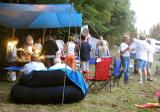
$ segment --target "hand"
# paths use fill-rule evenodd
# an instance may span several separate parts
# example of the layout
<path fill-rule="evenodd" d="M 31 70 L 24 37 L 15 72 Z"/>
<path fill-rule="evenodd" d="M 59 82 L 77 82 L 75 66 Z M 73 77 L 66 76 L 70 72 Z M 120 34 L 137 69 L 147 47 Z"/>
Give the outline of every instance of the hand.
<path fill-rule="evenodd" d="M 137 49 L 135 49 L 130 49 L 130 51 L 133 51 Z"/>
<path fill-rule="evenodd" d="M 130 51 L 130 48 L 128 46 L 127 51 Z"/>

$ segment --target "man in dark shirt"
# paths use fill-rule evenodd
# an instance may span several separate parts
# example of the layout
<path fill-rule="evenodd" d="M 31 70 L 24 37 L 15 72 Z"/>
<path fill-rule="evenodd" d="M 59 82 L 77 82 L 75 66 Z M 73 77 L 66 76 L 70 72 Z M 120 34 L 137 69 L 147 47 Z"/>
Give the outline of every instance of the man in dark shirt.
<path fill-rule="evenodd" d="M 81 35 L 82 43 L 81 41 L 81 45 L 80 48 L 81 46 L 80 51 L 80 55 L 81 63 L 82 71 L 89 72 L 89 63 L 90 55 L 91 47 L 89 43 L 87 41 L 85 36 Z"/>
<path fill-rule="evenodd" d="M 42 50 L 42 54 L 45 55 L 46 61 L 47 66 L 46 64 L 46 66 L 49 67 L 53 65 L 54 65 L 54 59 L 58 50 L 58 47 L 55 41 L 53 40 L 52 36 L 49 36 L 48 38 L 44 43 Z"/>

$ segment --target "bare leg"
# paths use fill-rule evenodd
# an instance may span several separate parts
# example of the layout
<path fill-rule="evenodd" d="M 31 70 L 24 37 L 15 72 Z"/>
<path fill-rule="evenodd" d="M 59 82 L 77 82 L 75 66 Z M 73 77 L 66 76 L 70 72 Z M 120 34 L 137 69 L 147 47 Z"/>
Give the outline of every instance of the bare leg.
<path fill-rule="evenodd" d="M 147 76 L 151 79 L 149 80 L 153 80 L 153 78 L 151 74 L 151 68 L 147 68 Z"/>
<path fill-rule="evenodd" d="M 136 60 L 134 60 L 134 74 L 137 74 L 136 62 Z"/>
<path fill-rule="evenodd" d="M 145 67 L 143 70 L 143 73 L 145 81 L 147 81 L 147 69 Z"/>
<path fill-rule="evenodd" d="M 142 73 L 142 69 L 138 69 L 138 73 L 140 78 L 140 83 L 143 83 L 143 78 Z"/>

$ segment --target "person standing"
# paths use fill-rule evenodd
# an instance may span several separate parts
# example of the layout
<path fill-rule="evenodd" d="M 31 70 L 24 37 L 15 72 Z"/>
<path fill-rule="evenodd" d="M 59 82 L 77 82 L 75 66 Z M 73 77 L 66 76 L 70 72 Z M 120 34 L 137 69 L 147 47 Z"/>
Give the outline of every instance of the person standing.
<path fill-rule="evenodd" d="M 108 58 L 106 57 L 110 56 L 109 47 L 108 49 L 107 43 L 104 39 L 103 41 L 101 41 L 99 46 L 97 47 L 96 52 L 96 56 L 98 56 L 100 58 Z"/>
<path fill-rule="evenodd" d="M 136 66 L 138 73 L 140 77 L 140 83 L 144 83 L 142 82 L 147 81 L 147 71 L 146 67 L 147 69 L 147 65 L 148 55 L 147 57 L 149 50 L 149 45 L 146 41 L 146 36 L 141 34 L 139 37 L 140 40 L 133 38 L 133 40 L 135 43 L 137 47 L 137 51 L 136 56 L 137 57 L 136 62 Z M 143 77 L 144 74 L 144 79 Z"/>
<path fill-rule="evenodd" d="M 60 39 L 59 38 L 57 35 L 57 40 L 55 41 L 59 49 L 57 53 L 57 57 L 63 57 L 64 55 L 64 41 Z"/>
<path fill-rule="evenodd" d="M 25 39 L 25 41 L 23 45 L 23 49 L 26 50 L 24 51 L 31 54 L 33 51 L 32 52 L 34 42 L 33 39 L 34 38 L 30 35 L 27 35 Z"/>
<path fill-rule="evenodd" d="M 66 56 L 65 63 L 73 69 L 71 70 L 75 70 L 75 65 L 76 61 L 75 56 L 75 51 L 76 45 L 73 40 L 74 40 L 73 36 L 70 36 L 69 38 L 69 42 L 66 43 L 64 49 L 66 52 Z"/>
<path fill-rule="evenodd" d="M 131 40 L 130 46 L 129 46 L 131 50 L 130 51 L 130 59 L 133 59 L 134 61 L 134 74 L 138 73 L 137 72 L 136 67 L 136 57 L 137 47 L 135 43 L 136 42 L 134 42 Z"/>
<path fill-rule="evenodd" d="M 147 67 L 147 76 L 149 81 L 153 81 L 153 78 L 151 73 L 151 69 L 153 61 L 153 55 L 155 51 L 155 49 L 150 40 L 147 40 L 147 41 L 149 45 L 149 50 L 147 56 L 148 56 Z"/>
<path fill-rule="evenodd" d="M 129 71 L 130 57 L 130 49 L 128 43 L 129 45 L 130 37 L 126 35 L 123 37 L 123 41 L 120 45 L 120 55 L 122 67 L 121 74 L 123 73 L 124 75 L 124 83 L 128 83 Z"/>
<path fill-rule="evenodd" d="M 42 49 L 42 39 L 40 38 L 38 38 L 36 42 L 33 44 L 33 49 L 35 53 L 36 51 L 37 49 L 39 54 L 40 53 Z"/>
<path fill-rule="evenodd" d="M 81 67 L 82 71 L 87 72 L 89 72 L 89 63 L 90 55 L 91 47 L 89 43 L 87 41 L 86 37 L 82 35 L 81 34 L 81 39 L 82 41 L 80 47 L 80 53 Z"/>

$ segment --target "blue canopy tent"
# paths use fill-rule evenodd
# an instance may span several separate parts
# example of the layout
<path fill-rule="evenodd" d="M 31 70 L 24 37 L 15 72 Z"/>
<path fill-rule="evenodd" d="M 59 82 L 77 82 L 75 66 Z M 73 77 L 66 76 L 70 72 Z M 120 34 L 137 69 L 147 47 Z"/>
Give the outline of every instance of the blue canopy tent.
<path fill-rule="evenodd" d="M 41 5 L 22 4 L 16 4 L 0 3 L 0 25 L 6 26 L 6 27 L 18 29 L 27 28 L 55 28 L 74 27 L 81 27 L 82 25 L 82 14 L 77 13 L 74 9 L 73 5 L 71 4 L 59 4 Z M 63 103 L 65 87 L 65 79 L 64 81 L 64 86 L 63 90 L 62 105 Z"/>
<path fill-rule="evenodd" d="M 74 9 L 73 5 L 71 4 L 59 4 L 41 5 L 22 4 L 14 4 L 4 3 L 0 3 L 0 25 L 6 26 L 7 27 L 19 29 L 20 28 L 55 28 L 74 27 L 81 27 L 82 25 L 82 14 L 77 13 Z"/>

